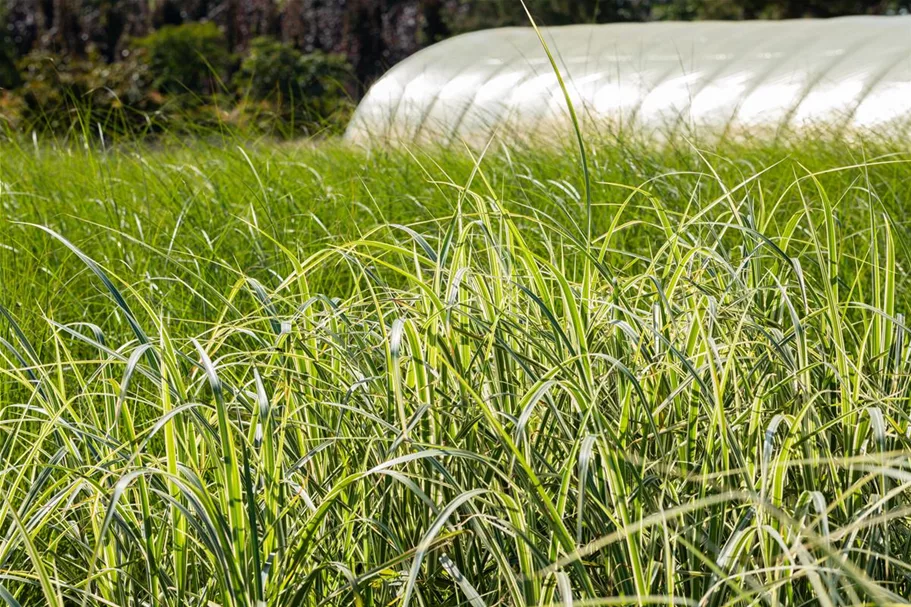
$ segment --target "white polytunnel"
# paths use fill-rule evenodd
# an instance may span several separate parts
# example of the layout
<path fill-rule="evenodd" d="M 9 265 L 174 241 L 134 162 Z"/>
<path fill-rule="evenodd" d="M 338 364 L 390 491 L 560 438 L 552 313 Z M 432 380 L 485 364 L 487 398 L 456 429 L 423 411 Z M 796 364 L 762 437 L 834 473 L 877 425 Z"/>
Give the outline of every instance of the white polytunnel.
<path fill-rule="evenodd" d="M 554 56 L 583 129 L 612 128 L 648 135 L 686 130 L 731 135 L 741 133 L 781 133 L 812 127 L 903 135 L 911 118 L 911 17 L 860 16 L 820 20 L 724 22 L 664 22 L 546 27 L 539 30 Z M 395 66 L 370 89 L 357 108 L 346 133 L 348 139 L 358 142 L 383 141 L 447 143 L 484 140 L 494 135 L 523 136 L 571 126 L 564 94 L 535 29 L 518 27 L 487 30 L 461 35 L 428 47 Z"/>

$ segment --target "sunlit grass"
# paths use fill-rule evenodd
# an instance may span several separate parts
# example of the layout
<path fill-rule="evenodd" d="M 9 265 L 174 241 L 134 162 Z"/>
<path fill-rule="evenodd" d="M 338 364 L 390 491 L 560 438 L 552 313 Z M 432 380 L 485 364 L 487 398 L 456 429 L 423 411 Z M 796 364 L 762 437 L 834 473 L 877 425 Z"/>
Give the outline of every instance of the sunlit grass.
<path fill-rule="evenodd" d="M 654 149 L 589 141 L 591 204 L 586 197 L 575 151 L 492 148 L 483 159 L 466 152 L 355 151 L 339 146 L 240 146 L 222 143 L 99 151 L 10 144 L 0 157 L 0 338 L 0 492 L 0 598 L 11 605 L 646 605 L 881 605 L 902 603 L 911 592 L 911 497 L 905 207 L 910 193 L 908 156 L 820 143 L 792 147 L 728 146 L 705 153 L 685 145 Z"/>

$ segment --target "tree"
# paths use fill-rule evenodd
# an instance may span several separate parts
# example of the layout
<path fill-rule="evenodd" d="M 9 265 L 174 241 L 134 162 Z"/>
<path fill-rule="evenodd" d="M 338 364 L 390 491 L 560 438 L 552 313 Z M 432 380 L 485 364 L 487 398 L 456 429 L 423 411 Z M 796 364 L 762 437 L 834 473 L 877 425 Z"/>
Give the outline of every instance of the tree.
<path fill-rule="evenodd" d="M 384 71 L 383 63 L 388 51 L 383 35 L 383 13 L 387 9 L 386 4 L 383 0 L 352 0 L 352 8 L 347 12 L 345 22 L 345 47 L 346 53 L 351 59 L 355 75 L 359 83 L 363 85 L 373 80 Z"/>

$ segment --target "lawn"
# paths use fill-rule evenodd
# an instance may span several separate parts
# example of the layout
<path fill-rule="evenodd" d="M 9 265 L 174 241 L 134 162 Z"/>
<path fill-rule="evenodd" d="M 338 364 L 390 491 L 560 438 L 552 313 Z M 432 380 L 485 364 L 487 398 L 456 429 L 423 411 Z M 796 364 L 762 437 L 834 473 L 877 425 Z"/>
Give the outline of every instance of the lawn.
<path fill-rule="evenodd" d="M 588 141 L 588 181 L 573 148 L 491 147 L 487 150 L 353 149 L 341 144 L 241 142 L 226 138 L 206 142 L 99 145 L 5 142 L 0 149 L 0 516 L 0 599 L 10 605 L 226 606 L 409 605 L 874 605 L 901 604 L 911 593 L 911 353 L 907 325 L 911 156 L 901 144 L 816 142 L 649 146 L 607 139 Z"/>

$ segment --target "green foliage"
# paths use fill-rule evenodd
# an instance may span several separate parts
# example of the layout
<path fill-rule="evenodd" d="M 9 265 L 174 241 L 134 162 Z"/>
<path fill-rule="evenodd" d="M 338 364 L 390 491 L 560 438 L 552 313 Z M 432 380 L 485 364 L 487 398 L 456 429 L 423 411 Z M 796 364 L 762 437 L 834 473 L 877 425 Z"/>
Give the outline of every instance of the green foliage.
<path fill-rule="evenodd" d="M 305 123 L 322 123 L 350 106 L 348 92 L 352 85 L 351 67 L 341 55 L 323 53 L 319 51 L 303 54 L 292 46 L 267 37 L 261 37 L 252 41 L 248 52 L 234 78 L 234 83 L 241 96 L 260 101 L 272 101 L 275 105 L 275 111 L 281 113 L 285 121 Z"/>
<path fill-rule="evenodd" d="M 144 114 L 159 108 L 161 99 L 152 92 L 152 78 L 145 59 L 143 50 L 132 53 L 120 62 L 108 64 L 95 54 L 83 59 L 67 55 L 63 57 L 41 51 L 34 51 L 20 61 L 19 68 L 22 78 L 22 86 L 17 92 L 25 102 L 21 118 L 27 130 L 66 131 L 81 122 L 92 125 L 100 121 L 114 129 L 126 129 L 147 123 Z"/>
<path fill-rule="evenodd" d="M 173 26 L 167 26 L 135 41 L 136 46 L 146 50 L 154 87 L 164 93 L 175 94 L 189 93 L 201 95 L 212 94 L 220 90 L 220 83 L 225 77 L 232 60 L 223 35 L 216 25 L 210 22 L 196 22 Z"/>
<path fill-rule="evenodd" d="M 345 124 L 353 106 L 345 88 L 351 81 L 350 68 L 341 56 L 320 53 L 302 54 L 290 47 L 267 39 L 257 40 L 234 78 L 237 91 L 226 90 L 215 81 L 214 65 L 226 68 L 229 61 L 219 34 L 212 24 L 193 24 L 165 29 L 138 41 L 132 51 L 125 51 L 120 61 L 107 64 L 94 52 L 83 58 L 71 55 L 61 56 L 36 50 L 19 62 L 23 85 L 0 98 L 5 125 L 15 130 L 61 133 L 89 129 L 112 136 L 143 136 L 165 132 L 199 132 L 224 127 L 253 134 L 268 133 L 284 137 L 321 132 L 338 132 Z M 202 55 L 217 47 L 214 64 Z M 193 81 L 192 87 L 177 83 Z"/>
<path fill-rule="evenodd" d="M 248 52 L 235 77 L 237 85 L 245 92 L 257 99 L 267 99 L 277 94 L 289 99 L 306 99 L 343 94 L 351 75 L 350 67 L 342 56 L 316 52 L 304 54 L 292 46 L 268 37 L 261 37 L 252 41 Z"/>
<path fill-rule="evenodd" d="M 0 477 L 0 520 L 9 531 L 0 565 L 1 596 L 7 605 L 300 607 L 619 605 L 822 605 L 837 607 L 904 604 L 911 591 L 911 462 L 908 226 L 891 220 L 911 196 L 907 146 L 853 148 L 830 141 L 802 141 L 789 148 L 725 145 L 703 152 L 687 147 L 639 148 L 623 141 L 590 141 L 592 205 L 585 204 L 575 154 L 562 149 L 493 149 L 481 160 L 449 151 L 381 150 L 367 153 L 339 146 L 238 146 L 226 141 L 106 150 L 8 144 L 0 166 L 0 439 L 7 469 Z"/>

